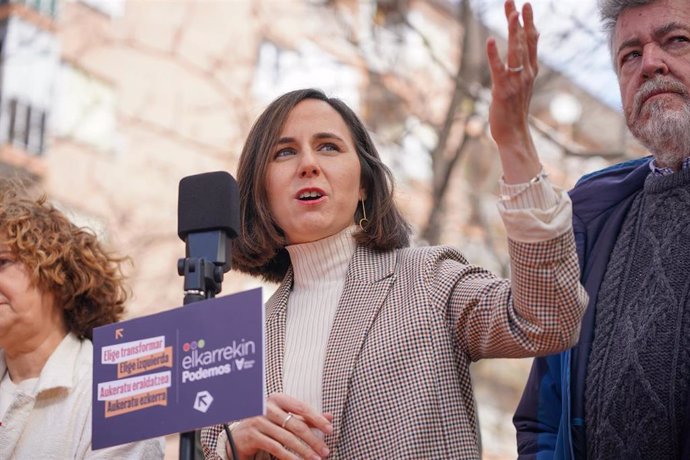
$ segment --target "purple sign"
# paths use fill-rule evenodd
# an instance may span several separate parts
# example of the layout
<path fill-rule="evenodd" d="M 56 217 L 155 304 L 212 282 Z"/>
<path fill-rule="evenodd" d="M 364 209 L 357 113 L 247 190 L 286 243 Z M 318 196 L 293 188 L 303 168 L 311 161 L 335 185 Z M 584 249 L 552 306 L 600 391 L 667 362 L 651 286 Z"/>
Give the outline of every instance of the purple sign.
<path fill-rule="evenodd" d="M 264 324 L 261 288 L 203 301 L 153 315 L 112 324 L 94 329 L 93 404 L 92 447 L 96 449 L 177 432 L 184 432 L 219 423 L 264 414 Z"/>

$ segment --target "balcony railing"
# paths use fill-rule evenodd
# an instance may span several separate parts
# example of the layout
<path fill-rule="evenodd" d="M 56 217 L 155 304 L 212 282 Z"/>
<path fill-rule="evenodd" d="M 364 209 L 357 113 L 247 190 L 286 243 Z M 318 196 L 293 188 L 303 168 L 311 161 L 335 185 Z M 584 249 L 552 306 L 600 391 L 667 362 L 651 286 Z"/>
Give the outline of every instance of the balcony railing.
<path fill-rule="evenodd" d="M 45 144 L 47 121 L 47 113 L 44 111 L 16 99 L 11 99 L 4 101 L 0 101 L 0 144 L 9 144 L 24 150 L 28 153 L 38 156 L 43 155 L 45 148 Z"/>

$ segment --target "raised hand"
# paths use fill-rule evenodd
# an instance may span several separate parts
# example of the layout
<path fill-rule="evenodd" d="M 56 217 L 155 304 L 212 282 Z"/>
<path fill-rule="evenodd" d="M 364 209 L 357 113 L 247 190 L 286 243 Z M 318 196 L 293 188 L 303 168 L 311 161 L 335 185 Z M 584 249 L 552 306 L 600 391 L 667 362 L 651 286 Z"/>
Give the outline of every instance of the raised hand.
<path fill-rule="evenodd" d="M 281 460 L 318 459 L 328 457 L 328 449 L 323 439 L 315 434 L 312 429 L 316 429 L 325 434 L 330 434 L 332 430 L 332 415 L 318 413 L 304 403 L 285 394 L 277 393 L 269 396 L 266 403 L 266 415 L 242 420 L 232 429 L 232 435 L 239 458 L 234 460 L 252 459 L 258 452 L 264 451 Z M 229 458 L 233 458 L 228 444 L 226 442 L 226 452 Z"/>
<path fill-rule="evenodd" d="M 505 13 L 508 23 L 508 51 L 504 62 L 499 55 L 495 39 L 492 37 L 487 40 L 487 53 L 492 79 L 492 99 L 490 110 L 489 122 L 492 135 L 497 144 L 503 166 L 504 178 L 507 183 L 526 182 L 538 174 L 541 167 L 529 129 L 528 116 L 534 81 L 538 72 L 537 45 L 539 34 L 534 25 L 533 12 L 530 3 L 525 3 L 522 10 L 524 26 L 520 23 L 520 15 L 513 0 L 507 0 L 504 5 Z"/>

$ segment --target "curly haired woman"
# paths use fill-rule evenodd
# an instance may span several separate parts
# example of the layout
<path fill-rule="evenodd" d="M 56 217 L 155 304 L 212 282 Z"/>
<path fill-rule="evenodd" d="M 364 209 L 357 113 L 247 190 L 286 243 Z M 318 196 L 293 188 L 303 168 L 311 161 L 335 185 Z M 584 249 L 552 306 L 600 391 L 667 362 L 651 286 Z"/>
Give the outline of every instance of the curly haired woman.
<path fill-rule="evenodd" d="M 120 267 L 123 260 L 108 253 L 93 234 L 74 225 L 58 210 L 46 202 L 45 198 L 33 199 L 17 181 L 0 178 L 0 457 L 17 459 L 54 458 L 67 459 L 118 458 L 157 459 L 163 457 L 163 447 L 160 438 L 95 451 L 91 450 L 91 411 L 93 346 L 91 340 L 93 328 L 117 321 L 122 317 L 127 296 Z"/>

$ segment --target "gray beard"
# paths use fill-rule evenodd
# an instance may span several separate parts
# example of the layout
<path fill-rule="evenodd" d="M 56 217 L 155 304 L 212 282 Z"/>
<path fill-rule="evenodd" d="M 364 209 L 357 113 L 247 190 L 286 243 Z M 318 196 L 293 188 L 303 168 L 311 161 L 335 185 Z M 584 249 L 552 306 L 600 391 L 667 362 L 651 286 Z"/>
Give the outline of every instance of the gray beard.
<path fill-rule="evenodd" d="M 690 155 L 690 100 L 685 96 L 686 101 L 681 110 L 670 110 L 665 107 L 665 101 L 653 100 L 647 103 L 643 110 L 647 112 L 648 116 L 646 121 L 628 119 L 628 126 L 632 133 L 654 156 L 658 166 L 679 169 L 683 160 Z"/>

